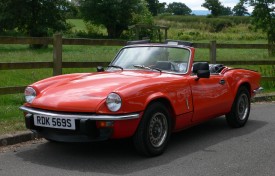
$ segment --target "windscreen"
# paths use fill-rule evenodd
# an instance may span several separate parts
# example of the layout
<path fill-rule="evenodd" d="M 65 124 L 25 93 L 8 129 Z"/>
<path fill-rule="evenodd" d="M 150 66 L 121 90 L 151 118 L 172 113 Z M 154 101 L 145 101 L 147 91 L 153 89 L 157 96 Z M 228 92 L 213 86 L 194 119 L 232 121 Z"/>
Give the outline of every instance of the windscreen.
<path fill-rule="evenodd" d="M 140 47 L 131 47 L 122 49 L 119 53 L 115 59 L 111 64 L 112 65 L 121 67 L 124 69 L 140 69 L 149 68 L 163 71 L 179 73 L 186 73 L 188 69 L 188 65 L 190 57 L 190 52 L 188 49 L 177 47 L 150 46 L 142 46 Z"/>

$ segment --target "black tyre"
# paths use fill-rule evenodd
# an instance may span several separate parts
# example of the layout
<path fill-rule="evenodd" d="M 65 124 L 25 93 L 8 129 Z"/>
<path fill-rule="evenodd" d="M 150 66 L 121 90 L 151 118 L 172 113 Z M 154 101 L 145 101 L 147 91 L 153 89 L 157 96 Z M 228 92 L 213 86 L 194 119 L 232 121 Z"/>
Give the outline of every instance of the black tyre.
<path fill-rule="evenodd" d="M 62 142 L 58 142 L 58 141 L 46 138 L 43 139 L 45 139 L 49 142 L 54 143 L 60 143 Z"/>
<path fill-rule="evenodd" d="M 248 90 L 246 87 L 242 86 L 243 87 L 240 87 L 235 98 L 233 105 L 230 112 L 227 114 L 226 115 L 226 119 L 229 126 L 235 128 L 243 127 L 246 123 L 249 117 L 250 111 L 250 95 Z"/>
<path fill-rule="evenodd" d="M 140 153 L 147 156 L 155 156 L 159 155 L 163 153 L 167 147 L 167 145 L 171 132 L 171 120 L 169 111 L 167 109 L 162 103 L 157 102 L 148 106 L 141 120 L 138 128 L 133 138 L 134 143 L 135 147 L 139 153 Z"/>

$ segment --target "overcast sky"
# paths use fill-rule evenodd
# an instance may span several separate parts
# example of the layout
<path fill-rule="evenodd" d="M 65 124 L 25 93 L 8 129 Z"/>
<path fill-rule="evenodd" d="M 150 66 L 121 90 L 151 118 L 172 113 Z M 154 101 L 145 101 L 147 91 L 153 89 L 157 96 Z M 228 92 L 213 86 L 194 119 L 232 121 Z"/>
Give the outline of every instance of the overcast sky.
<path fill-rule="evenodd" d="M 174 2 L 180 2 L 186 4 L 190 9 L 195 10 L 208 10 L 200 6 L 206 1 L 204 0 L 159 0 L 159 2 L 166 2 L 168 4 Z M 238 0 L 220 0 L 220 2 L 221 2 L 223 6 L 228 7 L 228 6 L 232 8 L 240 1 Z"/>

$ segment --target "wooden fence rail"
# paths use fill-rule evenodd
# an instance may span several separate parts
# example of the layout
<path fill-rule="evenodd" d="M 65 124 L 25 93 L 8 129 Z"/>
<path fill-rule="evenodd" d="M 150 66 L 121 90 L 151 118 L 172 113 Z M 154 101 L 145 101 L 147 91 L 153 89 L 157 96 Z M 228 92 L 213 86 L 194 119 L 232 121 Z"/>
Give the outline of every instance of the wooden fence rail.
<path fill-rule="evenodd" d="M 53 75 L 58 75 L 62 74 L 62 68 L 88 68 L 95 67 L 99 65 L 106 66 L 110 63 L 106 62 L 62 62 L 62 45 L 83 45 L 118 46 L 122 46 L 126 45 L 126 40 L 114 40 L 104 39 L 106 40 L 98 39 L 74 39 L 62 38 L 62 34 L 54 34 L 53 38 L 49 37 L 44 37 L 40 38 L 34 37 L 0 37 L 0 44 L 38 44 L 53 45 L 53 62 L 27 62 L 5 63 L 0 63 L 0 70 L 24 69 L 53 68 Z M 209 42 L 211 43 L 194 43 L 193 46 L 199 48 L 209 49 L 209 63 L 216 63 L 217 49 L 267 49 L 271 46 L 267 44 L 219 44 L 214 41 Z M 275 61 L 269 60 L 264 60 L 262 61 L 219 61 L 219 63 L 227 65 L 275 65 Z M 7 94 L 12 94 L 19 93 L 23 92 L 26 86 L 19 86 L 15 87 L 0 87 L 0 95 Z M 262 79 L 264 81 L 275 81 L 275 77 L 267 77 L 263 76 Z"/>

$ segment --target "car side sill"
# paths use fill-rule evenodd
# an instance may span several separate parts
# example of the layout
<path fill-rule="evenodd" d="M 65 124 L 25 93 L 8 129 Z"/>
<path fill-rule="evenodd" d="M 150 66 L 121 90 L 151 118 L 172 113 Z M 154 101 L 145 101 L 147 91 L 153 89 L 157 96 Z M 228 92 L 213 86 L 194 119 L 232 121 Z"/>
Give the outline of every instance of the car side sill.
<path fill-rule="evenodd" d="M 54 116 L 62 118 L 62 117 L 67 118 L 80 119 L 99 120 L 126 120 L 135 119 L 139 118 L 140 114 L 138 113 L 127 114 L 119 115 L 103 115 L 87 114 L 67 113 L 55 112 L 38 109 L 28 107 L 24 106 L 21 106 L 19 109 L 27 113 L 40 115 L 49 116 Z"/>

